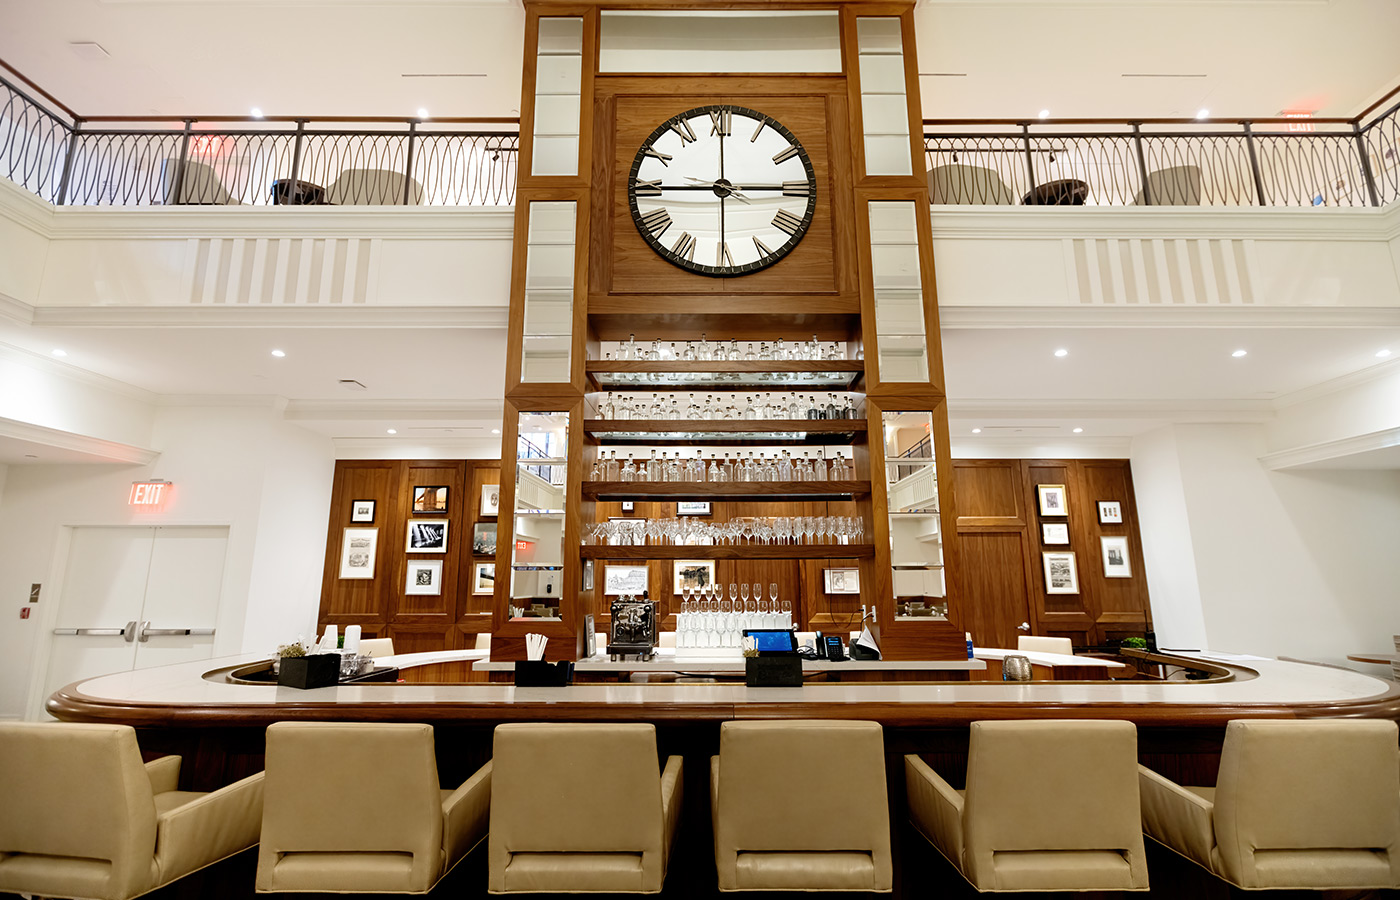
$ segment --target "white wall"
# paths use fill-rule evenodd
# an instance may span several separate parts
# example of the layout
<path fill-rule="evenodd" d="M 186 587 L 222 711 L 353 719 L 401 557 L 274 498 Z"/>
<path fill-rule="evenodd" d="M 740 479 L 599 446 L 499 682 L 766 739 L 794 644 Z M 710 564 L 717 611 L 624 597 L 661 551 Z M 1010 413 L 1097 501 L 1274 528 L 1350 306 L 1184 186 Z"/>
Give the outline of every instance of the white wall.
<path fill-rule="evenodd" d="M 1136 439 L 1132 459 L 1147 554 L 1155 618 L 1171 624 L 1158 643 L 1189 637 L 1197 611 L 1192 608 L 1189 563 L 1194 562 L 1200 619 L 1204 624 L 1204 646 L 1222 651 L 1291 656 L 1344 664 L 1347 653 L 1388 647 L 1390 635 L 1400 632 L 1400 606 L 1395 589 L 1400 574 L 1400 471 L 1267 471 L 1258 460 L 1269 448 L 1264 425 L 1178 425 Z M 1179 478 L 1179 502 L 1171 484 Z"/>
<path fill-rule="evenodd" d="M 137 447 L 149 447 L 153 415 L 153 394 L 10 345 L 0 344 L 0 418 Z"/>
<path fill-rule="evenodd" d="M 33 669 L 45 661 L 36 657 L 58 605 L 65 527 L 89 525 L 228 525 L 229 543 L 215 647 L 215 655 L 265 648 L 278 636 L 312 628 L 318 602 L 334 456 L 329 440 L 283 422 L 270 402 L 264 406 L 165 407 L 157 409 L 149 443 L 162 454 L 151 466 L 17 466 L 9 473 L 0 500 L 0 598 L 26 597 L 30 583 L 44 583 L 44 594 L 33 618 L 0 630 L 0 717 L 24 713 Z M 131 481 L 152 477 L 173 481 L 172 496 L 161 513 L 138 513 L 126 504 Z"/>

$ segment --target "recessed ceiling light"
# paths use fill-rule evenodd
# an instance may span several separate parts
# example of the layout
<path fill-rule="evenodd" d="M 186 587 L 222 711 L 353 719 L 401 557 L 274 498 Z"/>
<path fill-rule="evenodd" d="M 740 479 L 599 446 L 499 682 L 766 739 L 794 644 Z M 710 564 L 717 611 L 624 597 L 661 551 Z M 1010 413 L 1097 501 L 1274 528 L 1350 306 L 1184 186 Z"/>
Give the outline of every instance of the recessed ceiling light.
<path fill-rule="evenodd" d="M 429 115 L 428 111 L 424 108 L 419 108 L 417 111 L 417 117 L 420 119 L 428 119 Z"/>
<path fill-rule="evenodd" d="M 52 350 L 52 355 L 60 358 L 68 356 L 66 350 L 56 348 Z"/>
<path fill-rule="evenodd" d="M 1382 349 L 1374 355 L 1378 358 L 1385 358 L 1391 355 L 1391 351 L 1388 349 Z"/>
<path fill-rule="evenodd" d="M 491 430 L 491 434 L 495 435 L 499 435 L 502 431 L 499 429 L 494 428 L 492 429 Z"/>
<path fill-rule="evenodd" d="M 1082 433 L 1084 429 L 1081 427 L 1077 427 L 1073 429 L 1073 433 L 1077 434 Z"/>
<path fill-rule="evenodd" d="M 1042 109 L 1039 114 L 1039 118 L 1043 120 L 1050 118 L 1050 111 L 1047 109 Z"/>
<path fill-rule="evenodd" d="M 1196 116 L 1197 120 L 1207 120 L 1210 116 L 1210 110 L 1205 108 L 1201 108 L 1198 112 Z"/>
<path fill-rule="evenodd" d="M 1231 355 L 1234 358 L 1241 358 L 1247 355 L 1247 350 L 1242 349 L 1238 349 L 1233 351 Z"/>
<path fill-rule="evenodd" d="M 278 358 L 284 358 L 286 355 L 285 351 L 278 349 L 274 349 L 270 351 L 272 356 Z"/>
<path fill-rule="evenodd" d="M 973 434 L 980 434 L 982 430 L 981 428 L 973 428 L 972 431 Z"/>
<path fill-rule="evenodd" d="M 1066 349 L 1062 348 L 1054 351 L 1054 356 L 1058 358 L 1063 358 L 1067 356 L 1069 351 Z"/>
<path fill-rule="evenodd" d="M 391 428 L 387 429 L 386 433 L 390 435 L 396 435 L 398 430 Z"/>
<path fill-rule="evenodd" d="M 261 119 L 265 116 L 261 108 L 253 107 L 250 112 L 252 117 Z"/>

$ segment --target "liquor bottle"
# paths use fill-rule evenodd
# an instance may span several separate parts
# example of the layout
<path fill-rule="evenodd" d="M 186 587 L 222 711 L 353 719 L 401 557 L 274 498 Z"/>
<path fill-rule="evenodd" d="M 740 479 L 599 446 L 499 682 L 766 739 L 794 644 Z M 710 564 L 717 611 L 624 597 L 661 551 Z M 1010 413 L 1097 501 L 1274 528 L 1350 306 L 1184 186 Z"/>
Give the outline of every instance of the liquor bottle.
<path fill-rule="evenodd" d="M 738 417 L 744 420 L 754 420 L 758 418 L 758 411 L 754 402 L 749 398 L 745 398 Z"/>
<path fill-rule="evenodd" d="M 845 419 L 853 419 L 858 418 L 851 398 L 847 397 L 845 400 L 845 405 L 841 417 Z"/>
<path fill-rule="evenodd" d="M 636 479 L 636 472 L 631 454 L 629 454 L 628 459 L 620 471 L 619 481 L 633 483 Z"/>
<path fill-rule="evenodd" d="M 823 414 L 823 419 L 836 419 L 841 418 L 841 412 L 836 405 L 833 398 L 829 398 L 824 407 Z"/>
<path fill-rule="evenodd" d="M 711 404 L 711 399 L 706 397 L 701 414 L 701 418 L 705 420 L 712 420 L 715 416 L 714 410 Z"/>
<path fill-rule="evenodd" d="M 777 463 L 776 480 L 783 481 L 790 481 L 794 480 L 791 462 L 788 451 L 784 450 L 781 460 Z"/>
<path fill-rule="evenodd" d="M 650 458 L 647 463 L 647 479 L 654 482 L 661 481 L 663 476 L 661 463 L 656 459 L 656 450 L 652 448 Z"/>
<path fill-rule="evenodd" d="M 615 407 L 613 400 L 613 395 L 610 391 L 599 408 L 599 416 L 603 419 L 613 419 Z"/>
<path fill-rule="evenodd" d="M 667 409 L 666 418 L 669 420 L 679 420 L 684 417 L 676 399 L 672 397 L 668 411 Z"/>
<path fill-rule="evenodd" d="M 785 341 L 780 338 L 777 342 L 773 357 L 774 360 L 782 361 L 791 359 L 791 356 L 785 345 Z"/>
<path fill-rule="evenodd" d="M 619 465 L 616 458 L 616 451 L 611 451 L 611 454 L 605 465 L 605 480 L 612 481 L 617 481 L 619 473 Z"/>
<path fill-rule="evenodd" d="M 680 357 L 677 351 L 675 342 L 671 342 L 669 345 L 669 349 L 663 353 L 663 359 L 672 360 L 679 360 Z"/>
<path fill-rule="evenodd" d="M 659 340 L 653 340 L 650 351 L 646 354 L 649 361 L 658 361 L 662 358 L 660 349 Z"/>
<path fill-rule="evenodd" d="M 603 479 L 604 463 L 602 459 L 595 459 L 590 472 L 590 480 L 598 481 Z"/>
<path fill-rule="evenodd" d="M 701 410 L 692 395 L 686 412 L 686 418 L 689 420 L 699 420 L 701 417 Z"/>
<path fill-rule="evenodd" d="M 684 361 L 695 361 L 698 357 L 697 352 L 692 342 L 687 342 L 680 358 Z"/>
<path fill-rule="evenodd" d="M 822 481 L 828 480 L 829 476 L 829 469 L 824 454 L 824 450 L 819 450 L 819 457 L 814 461 L 813 472 L 813 480 Z"/>
<path fill-rule="evenodd" d="M 709 465 L 707 473 L 709 482 L 719 482 L 723 480 L 722 471 L 718 465 L 717 458 L 712 456 Z"/>
<path fill-rule="evenodd" d="M 736 480 L 734 465 L 730 461 L 726 451 L 721 467 L 722 475 L 722 480 L 729 482 Z"/>
<path fill-rule="evenodd" d="M 623 359 L 630 360 L 635 360 L 639 359 L 639 349 L 636 342 L 635 334 L 630 334 L 628 343 L 623 348 Z"/>
<path fill-rule="evenodd" d="M 699 347 L 695 358 L 707 361 L 714 357 L 705 333 L 702 333 Z"/>
<path fill-rule="evenodd" d="M 728 349 L 723 341 L 717 341 L 714 349 L 712 358 L 716 361 L 728 361 L 731 357 Z"/>
<path fill-rule="evenodd" d="M 805 418 L 805 413 L 796 395 L 792 394 L 786 409 L 788 419 L 801 419 Z"/>

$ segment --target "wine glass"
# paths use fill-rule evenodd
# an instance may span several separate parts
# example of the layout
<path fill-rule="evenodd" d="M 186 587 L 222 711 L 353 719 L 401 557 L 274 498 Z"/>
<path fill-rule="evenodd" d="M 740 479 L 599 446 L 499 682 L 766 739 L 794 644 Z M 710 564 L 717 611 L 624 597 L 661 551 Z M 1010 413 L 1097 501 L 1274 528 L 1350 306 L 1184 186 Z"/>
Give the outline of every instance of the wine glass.
<path fill-rule="evenodd" d="M 744 583 L 740 585 L 740 592 L 743 600 L 747 605 L 750 595 L 749 583 Z"/>
<path fill-rule="evenodd" d="M 731 583 L 729 586 L 729 596 L 731 601 L 737 601 L 739 596 L 739 589 L 737 583 Z"/>
<path fill-rule="evenodd" d="M 776 603 L 778 599 L 778 583 L 769 583 L 769 597 L 772 602 Z M 787 605 L 790 605 L 790 601 L 787 601 Z"/>
<path fill-rule="evenodd" d="M 808 544 L 812 544 L 813 540 L 818 528 L 818 517 L 812 516 L 804 517 L 803 526 L 803 532 L 806 536 Z"/>
<path fill-rule="evenodd" d="M 755 583 L 752 587 L 752 593 L 756 601 L 762 597 L 762 587 L 760 583 Z"/>

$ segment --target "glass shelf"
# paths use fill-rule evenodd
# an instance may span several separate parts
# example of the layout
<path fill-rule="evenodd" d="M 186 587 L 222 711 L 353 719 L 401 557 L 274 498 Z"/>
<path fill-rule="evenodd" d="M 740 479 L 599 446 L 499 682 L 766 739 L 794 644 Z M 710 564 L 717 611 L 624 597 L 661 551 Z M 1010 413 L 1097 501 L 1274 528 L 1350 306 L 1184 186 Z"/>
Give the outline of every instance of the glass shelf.
<path fill-rule="evenodd" d="M 874 544 L 855 544 L 771 545 L 754 544 L 727 546 L 683 546 L 663 545 L 641 546 L 584 545 L 579 548 L 583 559 L 627 560 L 710 560 L 849 559 L 874 558 Z"/>
<path fill-rule="evenodd" d="M 586 372 L 597 390 L 617 390 L 667 388 L 714 390 L 821 390 L 842 391 L 853 390 L 864 378 L 864 362 L 856 360 L 825 361 L 815 360 L 772 361 L 639 361 L 596 360 L 586 362 Z"/>
<path fill-rule="evenodd" d="M 659 445 L 704 443 L 709 444 L 761 443 L 772 444 L 818 444 L 849 443 L 867 431 L 866 419 L 796 420 L 631 420 L 593 419 L 584 421 L 585 432 L 602 444 L 644 444 Z"/>
<path fill-rule="evenodd" d="M 845 499 L 871 493 L 870 481 L 774 481 L 752 482 L 627 482 L 585 481 L 582 487 L 583 496 L 621 500 L 690 500 L 779 501 L 798 498 L 805 500 Z"/>

